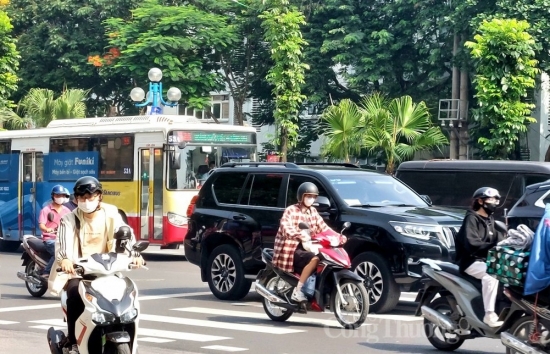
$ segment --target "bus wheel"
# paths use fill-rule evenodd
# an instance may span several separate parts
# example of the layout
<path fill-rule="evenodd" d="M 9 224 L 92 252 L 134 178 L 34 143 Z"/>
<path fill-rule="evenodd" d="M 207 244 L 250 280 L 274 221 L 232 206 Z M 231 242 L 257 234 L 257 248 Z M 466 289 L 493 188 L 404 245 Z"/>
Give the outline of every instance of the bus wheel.
<path fill-rule="evenodd" d="M 217 298 L 223 300 L 238 300 L 243 298 L 249 291 L 252 283 L 245 278 L 244 273 L 244 269 L 241 257 L 235 247 L 226 244 L 216 247 L 210 255 L 207 264 L 207 278 L 210 289 Z"/>

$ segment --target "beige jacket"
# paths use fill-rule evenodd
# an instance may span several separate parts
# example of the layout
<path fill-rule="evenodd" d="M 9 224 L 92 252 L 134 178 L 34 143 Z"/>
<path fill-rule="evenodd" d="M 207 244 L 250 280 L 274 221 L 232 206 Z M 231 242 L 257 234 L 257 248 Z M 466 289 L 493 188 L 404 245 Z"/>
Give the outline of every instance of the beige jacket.
<path fill-rule="evenodd" d="M 62 259 L 68 259 L 74 262 L 78 260 L 82 255 L 80 247 L 82 238 L 82 226 L 77 236 L 77 231 L 76 218 L 80 219 L 80 226 L 84 223 L 82 210 L 75 208 L 72 212 L 62 217 L 58 231 L 55 247 L 55 255 L 56 261 L 53 266 L 48 283 L 50 292 L 53 296 L 59 296 L 67 281 L 78 276 L 64 273 L 58 274 L 56 269 L 61 266 Z M 107 244 L 105 252 L 113 252 L 117 243 L 113 236 L 120 226 L 128 226 L 123 220 L 116 206 L 102 202 L 100 208 L 105 211 L 106 219 L 106 230 Z M 134 244 L 136 240 L 132 229 L 132 238 L 130 242 L 130 246 Z"/>

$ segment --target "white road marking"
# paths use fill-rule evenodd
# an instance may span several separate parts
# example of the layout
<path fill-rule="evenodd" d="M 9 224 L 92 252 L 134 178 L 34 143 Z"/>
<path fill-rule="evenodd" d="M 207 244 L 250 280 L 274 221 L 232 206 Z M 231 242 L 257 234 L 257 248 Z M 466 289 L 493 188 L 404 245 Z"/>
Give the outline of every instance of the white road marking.
<path fill-rule="evenodd" d="M 214 345 L 210 346 L 201 347 L 202 349 L 217 350 L 218 350 L 226 352 L 232 352 L 245 351 L 249 349 L 245 348 L 242 348 L 226 346 L 217 345 Z"/>
<path fill-rule="evenodd" d="M 141 296 L 138 296 L 139 301 L 142 301 L 155 300 L 172 298 L 187 297 L 199 296 L 208 295 L 212 295 L 212 293 L 210 292 L 196 292 L 192 293 L 181 293 L 177 294 L 161 295 Z"/>
<path fill-rule="evenodd" d="M 16 324 L 20 322 L 10 321 L 0 320 L 0 325 L 5 325 Z"/>
<path fill-rule="evenodd" d="M 142 321 L 151 321 L 176 324 L 223 329 L 262 333 L 275 334 L 284 334 L 304 332 L 306 331 L 279 327 L 270 327 L 257 325 L 243 324 L 224 322 L 205 320 L 192 319 L 186 318 L 155 315 L 142 314 L 139 318 Z"/>
<path fill-rule="evenodd" d="M 173 342 L 176 340 L 170 339 L 166 339 L 150 337 L 139 337 L 138 335 L 138 341 L 148 342 L 155 343 L 164 343 Z"/>
<path fill-rule="evenodd" d="M 178 311 L 208 314 L 215 315 L 234 316 L 232 317 L 250 318 L 270 320 L 266 314 L 262 313 L 247 312 L 241 311 L 227 310 L 207 308 L 197 307 L 189 307 L 187 308 L 176 308 L 171 310 Z M 337 327 L 342 327 L 336 320 L 326 320 L 308 317 L 298 316 L 292 316 L 286 322 L 306 323 L 319 324 L 324 326 Z M 364 326 L 369 324 L 363 324 Z"/>
<path fill-rule="evenodd" d="M 64 330 L 67 328 L 65 327 L 54 326 L 48 325 L 39 325 L 35 326 L 29 326 L 29 328 L 41 329 L 46 330 L 50 330 L 48 329 L 52 327 L 56 330 Z"/>
<path fill-rule="evenodd" d="M 36 305 L 26 306 L 10 307 L 4 308 L 0 308 L 0 312 L 10 312 L 19 311 L 36 310 L 54 308 L 61 308 L 61 307 L 60 303 L 56 303 L 54 304 Z"/>
<path fill-rule="evenodd" d="M 31 323 L 35 323 L 42 324 L 52 326 L 66 327 L 68 325 L 61 319 L 57 318 L 55 319 L 51 319 L 39 320 L 27 321 Z"/>

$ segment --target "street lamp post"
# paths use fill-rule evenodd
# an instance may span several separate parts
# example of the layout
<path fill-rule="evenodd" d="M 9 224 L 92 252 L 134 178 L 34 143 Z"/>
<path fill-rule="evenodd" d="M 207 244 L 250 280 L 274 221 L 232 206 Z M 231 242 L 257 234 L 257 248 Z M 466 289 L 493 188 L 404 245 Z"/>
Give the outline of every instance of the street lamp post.
<path fill-rule="evenodd" d="M 148 77 L 150 81 L 149 86 L 149 90 L 147 97 L 143 89 L 139 87 L 136 87 L 131 90 L 130 95 L 131 99 L 136 102 L 135 107 L 143 107 L 152 104 L 151 109 L 151 115 L 162 113 L 161 103 L 165 106 L 172 107 L 176 106 L 181 97 L 181 90 L 175 87 L 171 87 L 167 92 L 167 96 L 169 103 L 165 101 L 162 96 L 162 83 L 160 82 L 162 78 L 162 71 L 158 68 L 151 68 L 148 73 Z M 138 103 L 145 99 L 146 97 L 146 102 Z"/>

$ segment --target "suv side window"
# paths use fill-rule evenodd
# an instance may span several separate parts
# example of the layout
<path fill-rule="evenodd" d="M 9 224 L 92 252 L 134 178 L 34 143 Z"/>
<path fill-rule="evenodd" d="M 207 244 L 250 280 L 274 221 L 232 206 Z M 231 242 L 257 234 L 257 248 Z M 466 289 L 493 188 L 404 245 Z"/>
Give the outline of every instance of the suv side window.
<path fill-rule="evenodd" d="M 286 202 L 286 207 L 297 203 L 297 192 L 298 188 L 302 183 L 307 182 L 312 182 L 318 187 L 320 196 L 324 196 L 330 199 L 328 194 L 318 181 L 311 177 L 307 176 L 295 175 L 291 174 L 289 178 L 287 193 Z"/>
<path fill-rule="evenodd" d="M 230 204 L 237 204 L 239 196 L 241 192 L 242 188 L 247 176 L 247 172 L 241 172 L 237 173 L 224 173 L 219 176 L 213 183 L 213 190 L 216 198 L 219 203 Z"/>
<path fill-rule="evenodd" d="M 241 200 L 240 204 L 249 205 L 269 207 L 278 207 L 279 196 L 280 190 L 284 175 L 282 174 L 273 174 L 256 174 L 250 175 L 245 191 Z"/>

